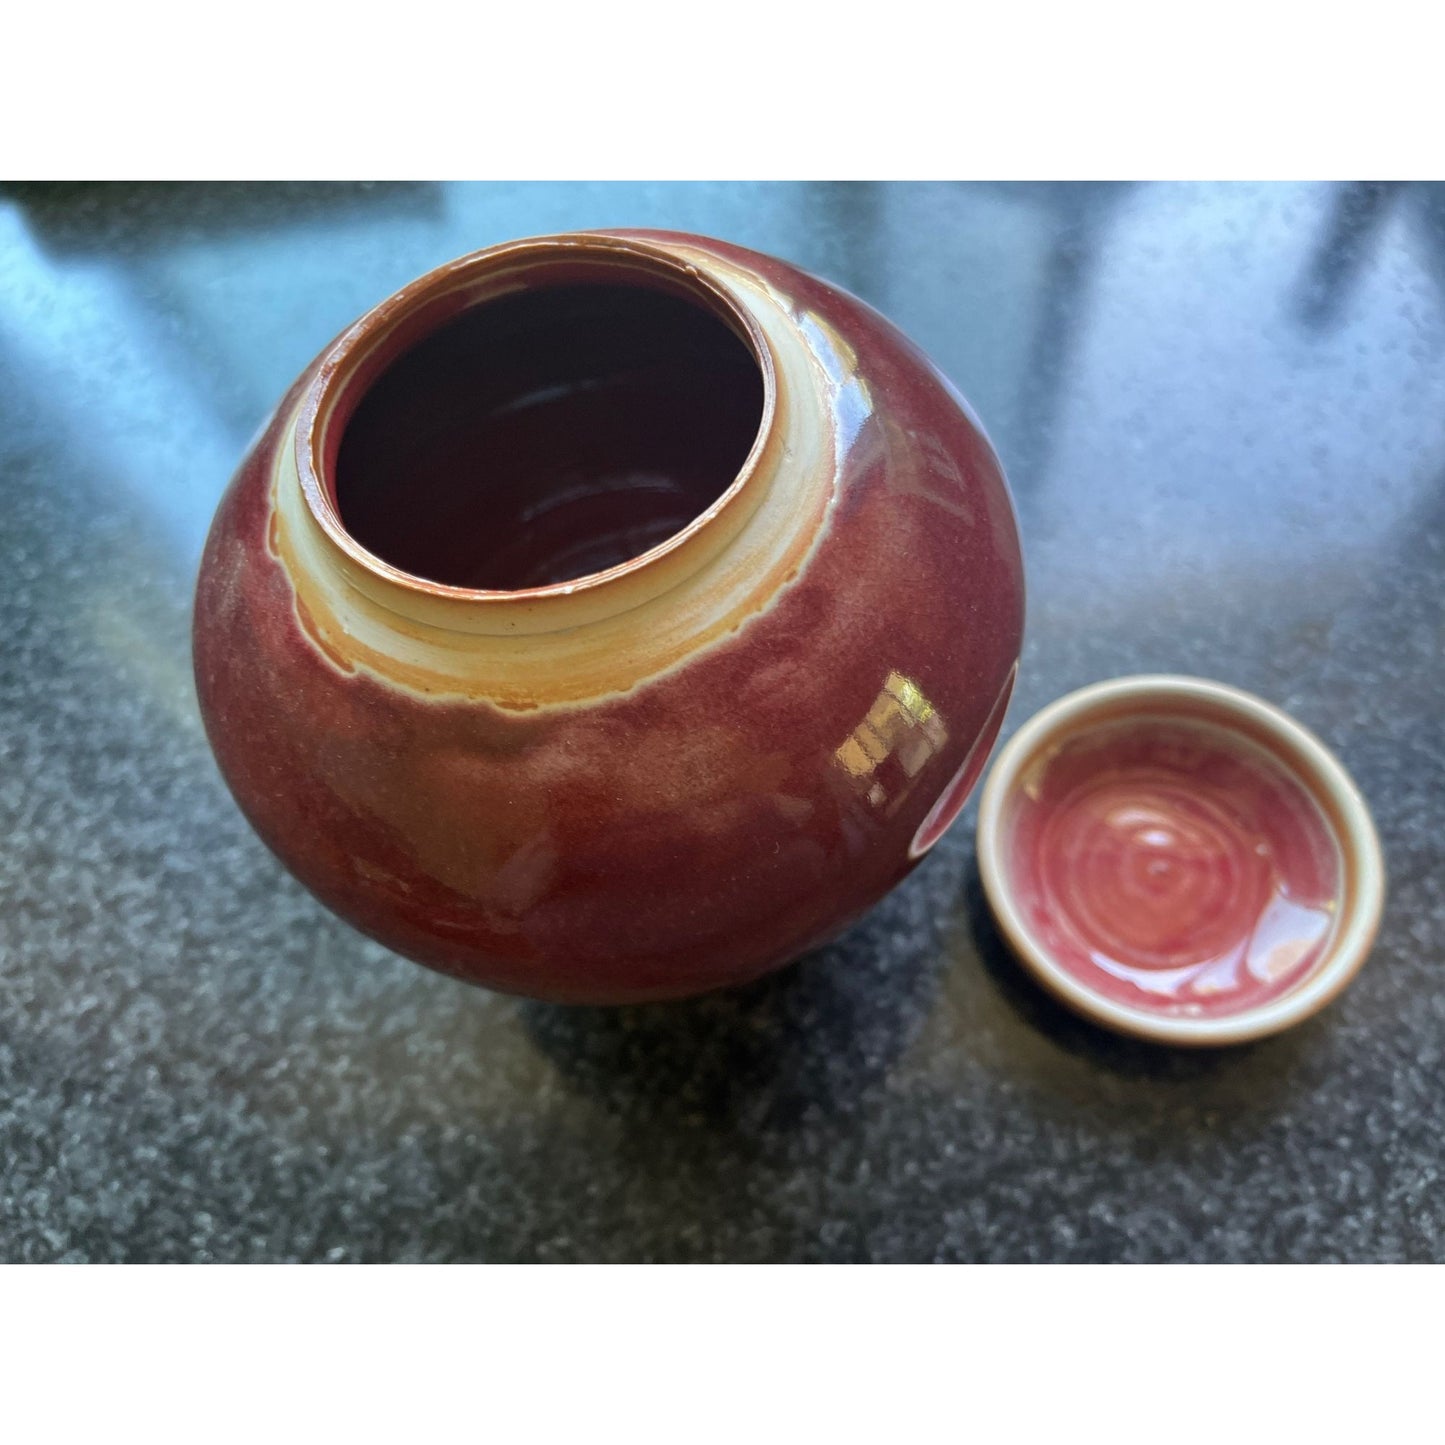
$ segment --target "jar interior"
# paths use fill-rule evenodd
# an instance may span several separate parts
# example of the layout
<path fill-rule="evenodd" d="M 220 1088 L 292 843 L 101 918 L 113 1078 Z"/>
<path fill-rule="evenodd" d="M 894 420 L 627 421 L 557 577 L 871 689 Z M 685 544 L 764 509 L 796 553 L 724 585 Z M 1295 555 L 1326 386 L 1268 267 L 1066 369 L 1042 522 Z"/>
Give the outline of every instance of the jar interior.
<path fill-rule="evenodd" d="M 577 580 L 640 556 L 679 532 L 723 495 L 742 469 L 763 421 L 764 382 L 759 360 L 729 324 L 699 301 L 643 284 L 534 284 L 472 306 L 405 348 L 369 383 L 345 423 L 334 463 L 334 498 L 344 528 L 367 550 L 398 569 L 436 583 L 465 588 L 514 591 Z"/>

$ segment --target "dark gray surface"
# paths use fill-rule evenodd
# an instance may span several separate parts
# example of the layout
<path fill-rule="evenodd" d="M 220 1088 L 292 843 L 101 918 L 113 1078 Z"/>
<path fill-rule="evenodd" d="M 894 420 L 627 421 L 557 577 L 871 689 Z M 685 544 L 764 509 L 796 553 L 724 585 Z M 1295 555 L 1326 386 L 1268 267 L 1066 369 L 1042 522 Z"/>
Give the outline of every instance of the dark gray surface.
<path fill-rule="evenodd" d="M 622 1260 L 1390 1260 L 1444 1256 L 1445 953 L 1445 202 L 1421 187 L 483 186 L 65 188 L 0 190 L 0 1258 L 11 1260 L 467 1259 Z M 932 858 L 843 943 L 761 986 L 692 1003 L 609 1012 L 518 1003 L 430 975 L 352 934 L 292 882 L 239 818 L 211 762 L 196 714 L 187 652 L 191 582 L 211 510 L 247 439 L 294 375 L 338 328 L 399 285 L 454 254 L 519 235 L 606 223 L 698 229 L 779 254 L 856 290 L 910 332 L 977 403 L 1014 481 L 1030 574 L 1028 649 L 1007 729 L 1073 686 L 1133 670 L 1189 671 L 1244 686 L 1286 706 L 1336 748 L 1374 806 L 1391 876 L 1383 932 L 1372 961 L 1337 1006 L 1277 1041 L 1213 1055 L 1179 1054 L 1114 1039 L 1064 1015 L 1020 976 L 985 917 L 973 861 L 973 807 Z"/>

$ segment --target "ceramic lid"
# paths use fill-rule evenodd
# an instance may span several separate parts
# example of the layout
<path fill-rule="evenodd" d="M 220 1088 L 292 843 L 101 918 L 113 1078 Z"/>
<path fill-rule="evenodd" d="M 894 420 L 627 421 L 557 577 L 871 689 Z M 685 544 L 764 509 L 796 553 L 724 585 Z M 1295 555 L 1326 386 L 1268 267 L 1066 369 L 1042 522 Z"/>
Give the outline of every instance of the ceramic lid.
<path fill-rule="evenodd" d="M 977 846 L 984 889 L 1003 934 L 1031 974 L 1062 1002 L 1101 1025 L 1151 1040 L 1186 1045 L 1233 1044 L 1278 1032 L 1319 1010 L 1343 989 L 1368 956 L 1385 897 L 1383 859 L 1368 806 L 1342 765 L 1314 735 L 1275 706 L 1224 684 L 1180 676 L 1140 676 L 1097 683 L 1053 702 L 1022 726 L 997 756 L 981 799 Z"/>

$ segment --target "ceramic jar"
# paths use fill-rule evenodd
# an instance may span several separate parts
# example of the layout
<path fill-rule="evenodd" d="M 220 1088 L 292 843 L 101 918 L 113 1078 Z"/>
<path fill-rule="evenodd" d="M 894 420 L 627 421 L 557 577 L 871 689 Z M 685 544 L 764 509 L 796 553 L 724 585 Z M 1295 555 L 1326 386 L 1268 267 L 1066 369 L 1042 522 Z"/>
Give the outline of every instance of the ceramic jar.
<path fill-rule="evenodd" d="M 487 987 L 564 1000 L 625 1001 L 683 995 L 757 977 L 837 934 L 910 871 L 959 812 L 997 736 L 1016 670 L 1023 619 L 1023 575 L 1013 512 L 998 461 L 962 398 L 892 325 L 855 298 L 781 261 L 696 235 L 622 230 L 553 236 L 494 247 L 441 267 L 383 302 L 340 336 L 299 378 L 245 458 L 219 507 L 203 557 L 194 611 L 194 657 L 201 712 L 223 776 L 259 835 L 318 898 L 364 932 L 417 961 Z"/>

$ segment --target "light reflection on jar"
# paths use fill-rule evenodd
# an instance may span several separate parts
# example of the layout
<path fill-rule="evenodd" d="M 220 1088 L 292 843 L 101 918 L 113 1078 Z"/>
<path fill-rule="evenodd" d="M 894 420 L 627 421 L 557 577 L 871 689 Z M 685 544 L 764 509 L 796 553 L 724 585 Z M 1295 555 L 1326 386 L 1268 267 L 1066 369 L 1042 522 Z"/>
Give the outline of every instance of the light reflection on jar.
<path fill-rule="evenodd" d="M 890 671 L 877 697 L 860 723 L 835 751 L 835 759 L 869 803 L 890 816 L 909 794 L 911 781 L 946 743 L 949 735 L 944 720 L 916 683 L 897 671 Z"/>

